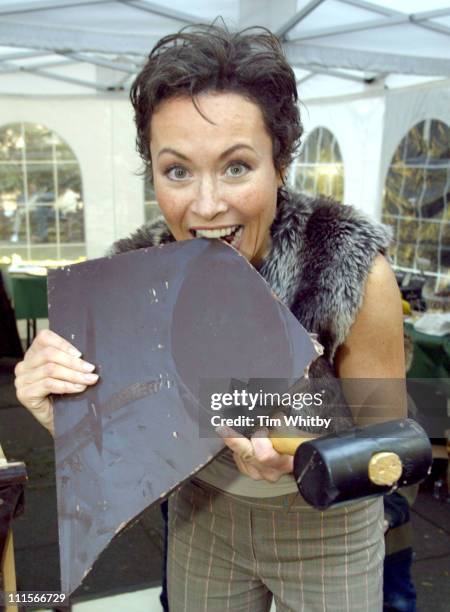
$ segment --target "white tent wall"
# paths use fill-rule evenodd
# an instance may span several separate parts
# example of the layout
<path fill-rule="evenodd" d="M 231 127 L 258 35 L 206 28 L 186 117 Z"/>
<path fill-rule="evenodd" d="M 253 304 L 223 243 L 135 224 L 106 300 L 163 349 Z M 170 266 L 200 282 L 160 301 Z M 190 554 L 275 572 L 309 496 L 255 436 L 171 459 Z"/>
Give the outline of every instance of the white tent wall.
<path fill-rule="evenodd" d="M 114 240 L 127 235 L 144 221 L 143 180 L 138 173 L 142 166 L 134 147 L 135 135 L 131 104 L 126 96 L 119 98 L 115 95 L 88 96 L 46 96 L 32 97 L 0 96 L 0 126 L 18 122 L 40 123 L 57 133 L 71 147 L 78 159 L 82 178 L 85 209 L 86 250 L 88 258 L 101 257 Z M 430 108 L 439 107 L 440 91 L 433 87 L 415 92 L 413 98 L 418 100 L 416 109 L 410 104 L 411 92 L 391 94 L 388 98 L 397 100 L 390 114 L 391 127 L 384 131 L 389 137 L 383 142 L 383 127 L 386 98 L 383 94 L 369 96 L 337 98 L 324 102 L 305 102 L 300 108 L 305 129 L 303 140 L 317 127 L 324 126 L 334 134 L 340 147 L 344 166 L 345 203 L 353 205 L 376 218 L 380 218 L 380 200 L 385 175 L 393 152 L 404 134 L 423 114 L 428 107 L 427 99 L 436 101 Z M 437 118 L 450 112 L 449 99 L 442 96 L 441 113 L 435 114 Z M 448 115 L 444 120 L 450 122 Z"/>
<path fill-rule="evenodd" d="M 385 101 L 382 95 L 376 96 L 363 96 L 359 98 L 343 99 L 336 98 L 327 102 L 307 103 L 301 106 L 302 119 L 305 128 L 304 141 L 313 129 L 322 126 L 330 130 L 336 138 L 342 155 L 344 168 L 344 202 L 355 206 L 370 215 L 377 216 L 378 207 L 378 191 L 380 162 L 383 134 L 382 129 Z"/>
<path fill-rule="evenodd" d="M 395 151 L 402 139 L 413 126 L 426 119 L 434 119 L 439 120 L 450 126 L 450 79 L 441 84 L 429 84 L 425 86 L 418 86 L 404 90 L 387 91 L 386 96 L 386 107 L 384 119 L 383 134 L 384 134 L 382 152 L 380 160 L 379 182 L 376 199 L 378 203 L 377 214 L 381 214 L 382 194 L 388 169 Z"/>
<path fill-rule="evenodd" d="M 54 131 L 71 147 L 79 162 L 82 179 L 85 210 L 86 247 L 88 258 L 101 257 L 116 238 L 126 235 L 142 223 L 144 219 L 143 190 L 143 178 L 137 175 L 141 165 L 134 146 L 135 133 L 131 104 L 125 96 L 119 100 L 117 96 L 75 97 L 25 97 L 5 96 L 0 98 L 0 127 L 10 123 L 22 122 L 39 123 Z"/>
<path fill-rule="evenodd" d="M 144 218 L 143 191 L 143 178 L 137 174 L 142 166 L 134 147 L 135 135 L 131 105 L 126 97 L 117 100 L 117 96 L 73 97 L 26 97 L 0 96 L 0 126 L 17 122 L 40 123 L 54 131 L 67 142 L 77 157 L 81 171 L 85 209 L 86 246 L 88 258 L 100 257 L 114 240 L 128 234 L 141 224 Z M 336 100 L 325 103 L 306 103 L 301 109 L 305 131 L 304 140 L 315 127 L 325 126 L 336 136 L 343 158 L 345 177 L 345 202 L 354 205 L 372 215 L 378 212 L 378 191 L 383 119 L 384 97 L 364 97 L 352 100 Z"/>

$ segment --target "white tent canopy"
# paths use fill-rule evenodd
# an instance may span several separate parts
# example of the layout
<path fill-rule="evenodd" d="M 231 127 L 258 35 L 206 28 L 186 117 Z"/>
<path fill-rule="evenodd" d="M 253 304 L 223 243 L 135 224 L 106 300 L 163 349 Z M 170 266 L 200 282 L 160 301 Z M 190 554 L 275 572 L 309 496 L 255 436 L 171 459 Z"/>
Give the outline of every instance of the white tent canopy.
<path fill-rule="evenodd" d="M 219 16 L 233 29 L 256 25 L 269 26 L 283 41 L 288 59 L 296 70 L 304 98 L 311 98 L 360 92 L 380 87 L 396 87 L 429 80 L 450 78 L 450 2 L 443 0 L 428 0 L 425 13 L 421 0 L 379 0 L 372 2 L 361 0 L 242 0 L 173 0 L 159 3 L 147 0 L 6 0 L 0 7 L 0 93 L 92 93 L 96 91 L 124 91 L 153 45 L 160 37 L 188 24 L 211 21 Z M 42 84 L 43 79 L 53 81 L 52 86 Z"/>

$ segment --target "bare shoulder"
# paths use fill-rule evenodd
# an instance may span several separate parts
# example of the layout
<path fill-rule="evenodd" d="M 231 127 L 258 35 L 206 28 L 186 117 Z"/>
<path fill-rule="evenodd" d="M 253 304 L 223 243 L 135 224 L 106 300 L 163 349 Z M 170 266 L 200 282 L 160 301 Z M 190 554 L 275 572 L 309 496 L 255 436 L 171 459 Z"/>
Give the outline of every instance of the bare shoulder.
<path fill-rule="evenodd" d="M 366 289 L 373 289 L 378 285 L 382 285 L 385 290 L 394 289 L 395 295 L 396 297 L 400 295 L 395 275 L 385 256 L 384 257 L 380 252 L 375 258 L 367 279 Z"/>
<path fill-rule="evenodd" d="M 394 326 L 400 321 L 402 322 L 402 311 L 401 296 L 394 272 L 384 255 L 378 254 L 375 259 L 368 275 L 364 291 L 364 298 L 362 306 L 358 316 L 358 320 L 368 317 L 373 317 L 379 321 L 384 319 L 385 323 L 391 321 Z"/>
<path fill-rule="evenodd" d="M 384 256 L 379 253 L 374 260 L 365 285 L 363 302 L 344 344 L 340 347 L 336 356 L 336 363 L 340 377 L 356 378 L 361 377 L 383 377 L 387 378 L 404 376 L 403 319 L 401 296 L 393 270 Z"/>

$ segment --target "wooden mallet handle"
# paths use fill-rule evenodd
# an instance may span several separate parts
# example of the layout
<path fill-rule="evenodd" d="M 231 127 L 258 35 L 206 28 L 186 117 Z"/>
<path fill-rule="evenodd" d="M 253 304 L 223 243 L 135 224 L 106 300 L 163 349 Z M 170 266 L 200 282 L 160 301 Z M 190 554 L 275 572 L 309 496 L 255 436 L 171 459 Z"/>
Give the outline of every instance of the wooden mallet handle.
<path fill-rule="evenodd" d="M 283 454 L 294 456 L 297 450 L 302 443 L 309 441 L 313 438 L 309 437 L 277 437 L 275 432 L 270 432 L 269 437 L 272 443 L 274 448 L 278 453 Z"/>

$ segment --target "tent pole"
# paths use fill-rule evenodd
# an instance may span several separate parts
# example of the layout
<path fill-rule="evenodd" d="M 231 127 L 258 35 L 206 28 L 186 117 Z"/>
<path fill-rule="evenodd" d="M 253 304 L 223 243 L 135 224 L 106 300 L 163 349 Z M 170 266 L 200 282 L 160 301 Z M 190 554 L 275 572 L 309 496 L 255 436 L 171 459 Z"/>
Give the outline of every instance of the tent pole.
<path fill-rule="evenodd" d="M 275 35 L 282 40 L 285 38 L 289 31 L 291 31 L 298 23 L 304 19 L 316 9 L 324 0 L 311 0 L 304 8 L 299 11 L 294 15 L 282 26 L 275 31 Z"/>

